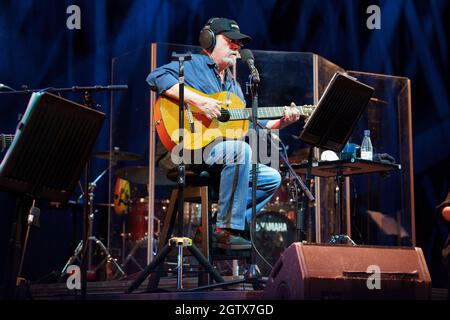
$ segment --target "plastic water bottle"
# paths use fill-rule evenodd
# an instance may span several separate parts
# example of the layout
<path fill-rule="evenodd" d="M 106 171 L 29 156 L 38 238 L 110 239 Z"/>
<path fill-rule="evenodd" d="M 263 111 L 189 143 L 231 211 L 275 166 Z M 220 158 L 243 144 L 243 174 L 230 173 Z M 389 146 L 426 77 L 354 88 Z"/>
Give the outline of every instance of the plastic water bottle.
<path fill-rule="evenodd" d="M 369 160 L 373 160 L 373 149 L 370 137 L 370 130 L 364 130 L 364 137 L 361 146 L 361 159 Z"/>

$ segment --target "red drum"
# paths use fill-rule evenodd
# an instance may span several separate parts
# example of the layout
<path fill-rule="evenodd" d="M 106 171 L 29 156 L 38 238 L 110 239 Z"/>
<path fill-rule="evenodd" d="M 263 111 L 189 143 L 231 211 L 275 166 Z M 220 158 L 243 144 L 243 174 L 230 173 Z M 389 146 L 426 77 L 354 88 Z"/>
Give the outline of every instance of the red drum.
<path fill-rule="evenodd" d="M 274 194 L 270 200 L 264 207 L 261 212 L 276 212 L 281 213 L 286 215 L 295 208 L 295 196 L 294 191 L 291 187 L 289 179 L 283 179 L 279 188 Z"/>
<path fill-rule="evenodd" d="M 132 202 L 130 211 L 128 215 L 127 224 L 127 231 L 132 241 L 138 241 L 143 239 L 147 236 L 148 226 L 148 199 L 142 198 Z M 154 235 L 158 237 L 160 230 L 160 221 L 157 217 L 161 215 L 155 213 L 154 218 Z M 155 203 L 155 208 L 157 207 Z"/>
<path fill-rule="evenodd" d="M 280 186 L 271 199 L 270 202 L 275 204 L 286 203 L 288 202 L 289 198 L 289 194 L 288 190 L 289 186 L 289 180 L 287 179 L 283 179 L 280 185 Z"/>

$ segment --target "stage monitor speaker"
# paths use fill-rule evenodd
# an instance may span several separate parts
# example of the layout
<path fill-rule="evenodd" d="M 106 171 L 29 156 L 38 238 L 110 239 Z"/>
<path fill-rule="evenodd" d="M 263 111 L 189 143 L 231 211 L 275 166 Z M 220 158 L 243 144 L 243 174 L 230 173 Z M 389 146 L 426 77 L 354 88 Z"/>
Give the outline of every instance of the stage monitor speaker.
<path fill-rule="evenodd" d="M 385 247 L 309 244 L 305 244 L 297 242 L 288 247 L 278 260 L 271 272 L 263 295 L 263 299 L 308 300 L 387 299 L 424 300 L 431 299 L 431 278 L 421 249 L 410 247 Z"/>

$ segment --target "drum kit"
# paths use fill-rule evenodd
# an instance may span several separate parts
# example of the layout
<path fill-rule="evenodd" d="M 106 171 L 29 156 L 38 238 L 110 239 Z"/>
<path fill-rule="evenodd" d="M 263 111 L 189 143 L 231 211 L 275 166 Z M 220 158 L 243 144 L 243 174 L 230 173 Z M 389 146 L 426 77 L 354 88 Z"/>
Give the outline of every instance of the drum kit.
<path fill-rule="evenodd" d="M 149 201 L 140 187 L 145 186 L 145 190 L 148 183 L 149 169 L 145 166 L 128 166 L 115 169 L 113 172 L 115 179 L 113 202 L 111 206 L 117 218 L 112 220 L 121 221 L 120 234 L 122 245 L 122 260 L 121 267 L 124 269 L 131 260 L 141 270 L 142 268 L 141 264 L 135 256 L 140 248 L 146 246 L 148 238 L 148 209 Z M 122 151 L 116 149 L 112 152 L 99 152 L 94 154 L 93 157 L 104 159 L 111 159 L 113 165 L 120 161 L 137 161 L 142 159 L 141 155 L 134 153 Z M 166 201 L 155 201 L 153 225 L 153 236 L 156 241 L 160 232 L 160 219 L 168 206 Z M 126 252 L 128 254 L 125 258 Z"/>
<path fill-rule="evenodd" d="M 115 215 L 122 223 L 120 235 L 122 243 L 122 262 L 120 266 L 123 270 L 131 260 L 142 271 L 142 265 L 135 256 L 139 248 L 146 246 L 148 237 L 148 197 L 144 196 L 137 190 L 136 185 L 148 185 L 149 169 L 145 166 L 128 166 L 115 169 L 113 173 L 115 179 L 113 203 L 107 206 L 112 208 Z M 295 209 L 296 201 L 289 180 L 283 179 L 282 184 L 269 203 L 265 206 L 257 217 L 255 244 L 261 253 L 270 264 L 274 264 L 281 254 L 295 239 Z M 110 160 L 111 166 L 103 172 L 102 176 L 120 161 L 137 161 L 142 159 L 141 155 L 116 149 L 111 152 L 98 152 L 93 154 L 94 158 Z M 160 223 L 169 206 L 168 199 L 158 201 L 154 200 L 154 238 L 157 242 L 161 227 Z M 127 250 L 126 243 L 131 244 L 131 249 Z M 125 250 L 129 254 L 125 257 Z"/>

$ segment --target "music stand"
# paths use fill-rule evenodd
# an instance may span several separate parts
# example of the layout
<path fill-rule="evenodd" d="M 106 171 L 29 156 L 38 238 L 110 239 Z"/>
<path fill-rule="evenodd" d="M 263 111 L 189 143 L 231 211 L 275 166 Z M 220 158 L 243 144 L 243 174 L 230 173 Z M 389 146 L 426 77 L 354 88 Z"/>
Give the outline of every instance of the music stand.
<path fill-rule="evenodd" d="M 332 150 L 338 153 L 343 149 L 371 98 L 374 92 L 374 88 L 357 81 L 356 79 L 342 73 L 337 72 L 333 76 L 320 99 L 316 108 L 305 125 L 300 135 L 300 139 L 311 146 L 307 170 L 307 180 L 311 176 L 312 162 L 312 148 L 314 147 Z M 297 224 L 305 226 L 305 212 L 307 205 L 307 201 L 305 196 L 303 196 L 302 207 L 302 214 Z M 343 188 L 343 174 L 337 174 L 337 180 L 339 188 Z M 342 198 L 338 208 L 342 209 Z M 341 196 L 343 190 L 339 189 Z M 304 234 L 304 229 L 300 231 Z"/>
<path fill-rule="evenodd" d="M 300 139 L 312 146 L 320 148 L 332 150 L 336 152 L 340 152 L 347 142 L 354 128 L 369 102 L 375 89 L 352 78 L 339 72 L 334 74 L 318 103 L 317 107 L 312 114 L 305 125 L 300 135 Z"/>
<path fill-rule="evenodd" d="M 47 92 L 37 92 L 32 94 L 23 117 L 16 131 L 15 137 L 3 160 L 0 165 L 0 190 L 8 191 L 33 200 L 33 210 L 35 201 L 39 199 L 46 199 L 59 202 L 66 202 L 71 195 L 79 179 L 84 166 L 90 155 L 105 118 L 105 114 Z M 21 268 L 16 273 L 18 259 L 14 259 L 12 272 L 19 279 Z M 26 245 L 26 241 L 23 247 L 20 264 L 22 267 Z M 16 218 L 19 226 L 21 223 L 20 211 Z"/>

